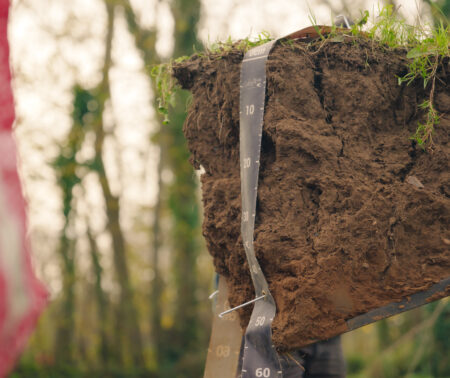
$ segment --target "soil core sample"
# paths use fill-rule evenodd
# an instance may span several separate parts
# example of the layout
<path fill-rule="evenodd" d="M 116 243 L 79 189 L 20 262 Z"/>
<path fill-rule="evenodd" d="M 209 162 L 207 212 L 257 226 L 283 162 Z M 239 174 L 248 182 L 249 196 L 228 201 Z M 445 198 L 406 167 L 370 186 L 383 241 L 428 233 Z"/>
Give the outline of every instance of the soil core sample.
<path fill-rule="evenodd" d="M 383 48 L 375 42 L 362 40 L 345 40 L 340 42 L 278 44 L 269 56 L 267 64 L 267 88 L 255 230 L 255 251 L 277 306 L 277 314 L 273 324 L 273 341 L 280 350 L 295 349 L 319 339 L 324 339 L 346 331 L 345 320 L 426 289 L 434 283 L 450 276 L 450 233 L 448 227 L 450 215 L 450 173 L 448 168 L 450 119 L 450 96 L 448 88 L 449 59 L 444 59 L 438 70 L 434 98 L 435 106 L 441 117 L 435 128 L 432 148 L 422 149 L 411 137 L 426 114 L 417 106 L 428 98 L 429 92 L 418 79 L 414 84 L 399 86 L 397 77 L 408 73 L 406 51 Z M 230 306 L 236 306 L 255 297 L 240 234 L 239 91 L 240 68 L 244 53 L 235 49 L 226 52 L 194 57 L 174 66 L 173 73 L 182 87 L 192 92 L 193 98 L 184 127 L 193 166 L 205 169 L 201 177 L 204 208 L 203 232 L 217 271 L 228 279 Z M 240 311 L 241 325 L 247 326 L 251 310 L 250 306 Z"/>

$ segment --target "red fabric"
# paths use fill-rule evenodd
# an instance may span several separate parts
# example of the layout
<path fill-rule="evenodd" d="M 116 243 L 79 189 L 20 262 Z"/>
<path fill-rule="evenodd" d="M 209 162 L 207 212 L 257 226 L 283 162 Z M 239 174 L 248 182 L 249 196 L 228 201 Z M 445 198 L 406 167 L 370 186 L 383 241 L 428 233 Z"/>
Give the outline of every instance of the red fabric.
<path fill-rule="evenodd" d="M 5 376 L 12 368 L 20 353 L 23 349 L 30 334 L 34 328 L 38 317 L 45 306 L 47 298 L 47 292 L 33 274 L 29 252 L 29 243 L 26 237 L 26 221 L 25 204 L 17 171 L 16 156 L 16 147 L 12 132 L 12 125 L 15 117 L 13 97 L 11 87 L 11 74 L 9 66 L 9 49 L 7 37 L 7 29 L 9 5 L 9 0 L 0 0 L 0 378 Z"/>

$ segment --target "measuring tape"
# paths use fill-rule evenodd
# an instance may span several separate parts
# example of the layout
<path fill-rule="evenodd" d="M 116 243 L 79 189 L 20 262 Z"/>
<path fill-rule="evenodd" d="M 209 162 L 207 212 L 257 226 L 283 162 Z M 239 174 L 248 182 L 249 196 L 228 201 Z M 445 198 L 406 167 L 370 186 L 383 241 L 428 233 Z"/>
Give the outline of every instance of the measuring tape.
<path fill-rule="evenodd" d="M 256 205 L 264 112 L 266 87 L 266 62 L 269 54 L 276 41 L 275 40 L 249 50 L 242 61 L 240 83 L 240 160 L 241 182 L 242 211 L 241 218 L 241 233 L 245 251 L 257 299 L 246 331 L 242 367 L 242 378 L 265 377 L 281 377 L 282 373 L 279 359 L 276 351 L 272 343 L 272 336 L 271 325 L 276 312 L 275 302 L 269 290 L 267 282 L 255 255 L 253 240 L 256 210 Z"/>
<path fill-rule="evenodd" d="M 264 113 L 266 88 L 266 64 L 268 56 L 277 40 L 273 40 L 265 44 L 252 48 L 245 54 L 242 62 L 240 80 L 240 161 L 242 206 L 241 221 L 241 231 L 243 243 L 255 291 L 255 299 L 247 303 L 255 302 L 254 308 L 245 335 L 241 378 L 262 378 L 273 377 L 281 378 L 283 374 L 281 362 L 272 341 L 271 325 L 276 313 L 276 304 L 269 290 L 267 282 L 255 255 L 254 246 L 254 231 L 256 211 L 256 205 Z M 283 37 L 283 39 L 301 39 L 305 41 L 315 38 L 323 33 L 329 32 L 331 28 L 323 26 L 312 26 Z M 298 376 L 302 376 L 301 369 Z"/>
<path fill-rule="evenodd" d="M 267 282 L 255 255 L 254 246 L 254 231 L 256 211 L 256 205 L 264 113 L 266 88 L 266 64 L 268 56 L 277 40 L 273 40 L 265 44 L 252 48 L 245 54 L 242 62 L 240 80 L 240 161 L 242 206 L 241 221 L 241 231 L 243 243 L 255 291 L 255 299 L 245 304 L 255 302 L 254 308 L 245 335 L 241 378 L 282 377 L 282 365 L 275 348 L 272 343 L 272 334 L 271 327 L 276 311 L 275 302 L 269 290 Z M 329 27 L 320 26 L 306 28 L 282 38 L 309 40 L 329 31 Z"/>

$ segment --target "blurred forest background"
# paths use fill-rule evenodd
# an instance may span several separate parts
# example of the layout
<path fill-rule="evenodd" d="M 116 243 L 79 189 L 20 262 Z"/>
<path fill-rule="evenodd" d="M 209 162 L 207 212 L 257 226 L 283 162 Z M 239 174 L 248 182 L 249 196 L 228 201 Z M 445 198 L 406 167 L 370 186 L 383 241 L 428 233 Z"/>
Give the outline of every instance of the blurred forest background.
<path fill-rule="evenodd" d="M 242 38 L 266 30 L 277 37 L 309 25 L 308 14 L 313 11 L 318 22 L 328 24 L 334 15 L 344 13 L 358 18 L 360 8 L 377 12 L 377 3 L 367 1 L 311 0 L 307 3 L 299 1 L 172 0 L 13 0 L 9 31 L 17 108 L 16 136 L 19 144 L 22 178 L 29 203 L 30 230 L 36 271 L 50 291 L 50 303 L 12 377 L 202 377 L 210 330 L 211 304 L 207 297 L 213 290 L 213 267 L 201 236 L 201 208 L 198 175 L 190 165 L 182 131 L 188 94 L 181 94 L 176 107 L 171 108 L 171 123 L 164 126 L 158 114 L 150 72 L 153 65 L 200 49 L 210 41 Z M 344 344 L 350 377 L 450 377 L 450 303 L 447 299 L 344 335 Z M 448 22 L 450 0 L 391 1 L 410 24 Z"/>

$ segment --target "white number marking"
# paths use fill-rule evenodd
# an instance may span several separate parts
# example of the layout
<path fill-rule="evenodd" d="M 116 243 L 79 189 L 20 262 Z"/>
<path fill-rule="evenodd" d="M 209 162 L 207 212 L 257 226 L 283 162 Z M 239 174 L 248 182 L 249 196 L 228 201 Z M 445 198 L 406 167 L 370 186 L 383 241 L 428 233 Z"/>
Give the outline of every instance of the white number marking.
<path fill-rule="evenodd" d="M 262 377 L 266 378 L 270 377 L 270 369 L 268 368 L 257 368 L 255 372 L 256 377 Z"/>
<path fill-rule="evenodd" d="M 254 113 L 255 108 L 253 104 L 249 105 L 246 105 L 246 115 L 253 115 Z"/>
<path fill-rule="evenodd" d="M 257 317 L 257 319 L 255 323 L 255 326 L 263 326 L 265 322 L 265 317 L 263 316 L 259 316 L 261 317 Z"/>
<path fill-rule="evenodd" d="M 217 357 L 221 357 L 225 358 L 229 356 L 230 354 L 230 347 L 227 345 L 218 345 L 216 349 L 216 353 Z"/>

